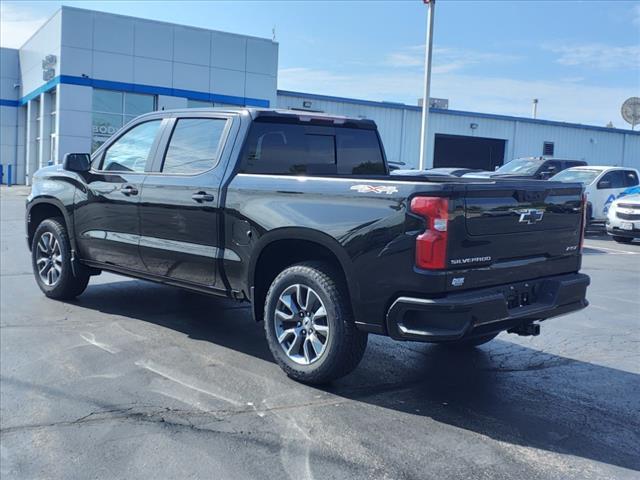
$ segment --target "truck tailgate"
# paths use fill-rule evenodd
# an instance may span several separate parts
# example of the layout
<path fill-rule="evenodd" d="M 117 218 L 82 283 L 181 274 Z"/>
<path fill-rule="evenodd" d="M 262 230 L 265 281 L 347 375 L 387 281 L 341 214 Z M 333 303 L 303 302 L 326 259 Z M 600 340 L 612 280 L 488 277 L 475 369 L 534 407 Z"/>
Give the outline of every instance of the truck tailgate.
<path fill-rule="evenodd" d="M 481 183 L 467 184 L 462 198 L 452 200 L 454 205 L 449 224 L 447 265 L 449 272 L 448 290 L 453 290 L 482 287 L 577 271 L 580 267 L 580 246 L 582 227 L 582 187 L 577 184 L 565 184 L 558 182 L 517 180 L 519 181 L 498 181 L 491 185 Z M 463 276 L 465 280 L 454 280 Z"/>

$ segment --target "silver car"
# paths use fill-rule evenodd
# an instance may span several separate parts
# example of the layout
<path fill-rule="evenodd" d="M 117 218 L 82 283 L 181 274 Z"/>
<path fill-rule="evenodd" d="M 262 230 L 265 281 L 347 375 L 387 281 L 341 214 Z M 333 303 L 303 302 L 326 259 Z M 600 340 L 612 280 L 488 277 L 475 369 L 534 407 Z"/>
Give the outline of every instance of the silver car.
<path fill-rule="evenodd" d="M 640 237 L 640 194 L 622 196 L 613 202 L 608 210 L 606 224 L 606 229 L 608 234 L 613 236 L 613 238 L 616 242 L 629 243 L 635 239 Z"/>

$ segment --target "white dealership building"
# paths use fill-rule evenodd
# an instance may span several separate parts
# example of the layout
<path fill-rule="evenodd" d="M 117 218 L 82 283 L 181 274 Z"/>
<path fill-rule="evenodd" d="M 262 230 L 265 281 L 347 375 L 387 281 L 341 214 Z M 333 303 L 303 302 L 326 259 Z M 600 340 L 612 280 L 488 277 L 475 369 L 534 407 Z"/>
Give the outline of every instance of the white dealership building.
<path fill-rule="evenodd" d="M 152 110 L 210 106 L 250 106 L 291 108 L 311 112 L 325 112 L 372 119 L 378 123 L 389 160 L 416 167 L 418 157 L 420 126 L 420 106 L 335 97 L 277 90 L 278 44 L 272 40 L 62 6 L 20 49 L 2 48 L 0 52 L 0 159 L 6 184 L 9 167 L 13 183 L 29 183 L 30 176 L 40 167 L 61 162 L 64 153 L 91 151 L 135 116 Z M 517 157 L 546 154 L 566 158 L 586 160 L 589 164 L 608 164 L 640 167 L 640 132 L 602 127 L 500 115 L 449 110 L 444 103 L 431 109 L 428 150 L 430 163 L 436 166 L 474 166 L 478 168 L 491 168 Z"/>

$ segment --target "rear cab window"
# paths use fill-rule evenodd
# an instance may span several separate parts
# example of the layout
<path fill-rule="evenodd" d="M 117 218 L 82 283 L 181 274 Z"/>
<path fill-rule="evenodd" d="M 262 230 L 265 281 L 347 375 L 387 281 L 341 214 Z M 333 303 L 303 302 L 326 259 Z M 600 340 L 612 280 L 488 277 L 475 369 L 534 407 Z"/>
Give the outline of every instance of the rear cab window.
<path fill-rule="evenodd" d="M 256 120 L 252 125 L 243 148 L 240 173 L 263 174 L 300 175 L 383 175 L 387 173 L 380 141 L 376 130 L 336 126 L 307 125 L 295 123 L 261 122 Z"/>

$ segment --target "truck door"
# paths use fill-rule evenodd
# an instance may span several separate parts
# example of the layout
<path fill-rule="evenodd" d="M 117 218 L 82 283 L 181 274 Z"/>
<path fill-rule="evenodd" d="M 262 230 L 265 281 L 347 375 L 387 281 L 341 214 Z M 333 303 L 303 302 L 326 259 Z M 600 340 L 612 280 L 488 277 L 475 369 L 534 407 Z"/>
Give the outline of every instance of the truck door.
<path fill-rule="evenodd" d="M 91 171 L 84 175 L 86 188 L 77 190 L 75 202 L 74 221 L 79 252 L 82 258 L 89 260 L 132 270 L 145 270 L 138 251 L 139 232 L 138 211 L 141 189 L 146 175 L 145 171 L 150 160 L 154 155 L 158 142 L 161 119 L 154 119 L 133 126 L 121 135 L 94 159 L 94 166 Z"/>
<path fill-rule="evenodd" d="M 223 252 L 219 243 L 219 228 L 221 201 L 220 187 L 225 167 L 220 160 L 232 120 L 228 117 L 196 114 L 192 117 L 172 119 L 167 127 L 168 134 L 158 150 L 152 173 L 148 175 L 144 183 L 140 207 L 140 250 L 142 259 L 149 273 L 169 279 L 201 286 L 212 287 L 216 282 L 217 259 Z"/>
<path fill-rule="evenodd" d="M 595 218 L 605 219 L 610 205 L 626 187 L 626 181 L 625 172 L 622 170 L 613 170 L 608 172 L 598 181 L 597 186 L 599 205 L 594 205 L 593 213 Z"/>

